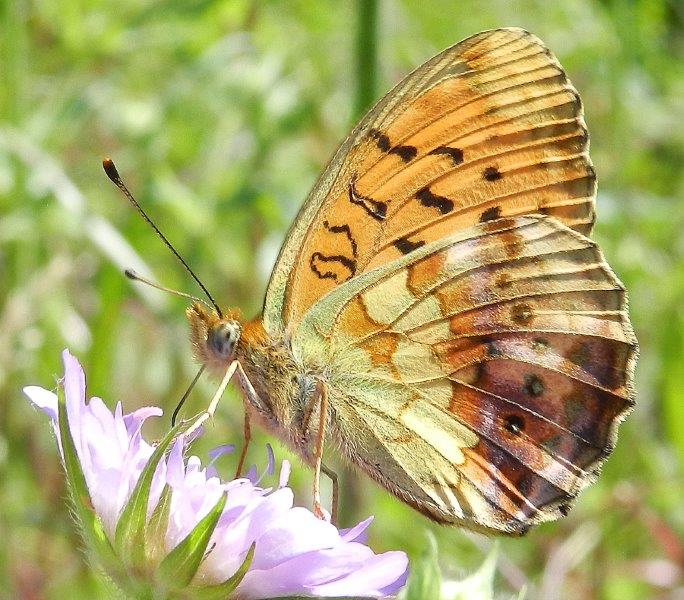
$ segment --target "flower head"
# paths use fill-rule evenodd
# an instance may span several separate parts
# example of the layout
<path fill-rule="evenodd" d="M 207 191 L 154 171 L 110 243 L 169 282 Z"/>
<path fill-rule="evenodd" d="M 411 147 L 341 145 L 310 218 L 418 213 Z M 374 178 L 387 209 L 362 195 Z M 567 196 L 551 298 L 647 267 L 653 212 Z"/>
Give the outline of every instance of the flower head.
<path fill-rule="evenodd" d="M 360 540 L 371 518 L 345 532 L 316 517 L 307 508 L 295 507 L 292 489 L 286 487 L 290 466 L 284 460 L 276 488 L 261 488 L 254 468 L 247 477 L 224 482 L 213 467 L 213 459 L 232 448 L 224 446 L 211 453 L 212 463 L 204 467 L 197 456 L 184 457 L 190 440 L 182 433 L 188 426 L 177 426 L 155 447 L 142 438 L 141 427 L 147 418 L 163 414 L 160 408 L 146 407 L 125 415 L 120 402 L 112 413 L 101 399 L 95 397 L 86 402 L 85 376 L 79 363 L 67 350 L 63 354 L 65 373 L 61 386 L 63 398 L 37 386 L 24 389 L 31 402 L 50 416 L 63 460 L 76 513 L 88 547 L 115 582 L 126 591 L 140 597 L 189 598 L 201 592 L 201 598 L 228 598 L 254 599 L 288 595 L 385 597 L 394 593 L 406 582 L 407 558 L 403 552 L 376 554 Z M 273 474 L 272 454 L 267 472 Z"/>

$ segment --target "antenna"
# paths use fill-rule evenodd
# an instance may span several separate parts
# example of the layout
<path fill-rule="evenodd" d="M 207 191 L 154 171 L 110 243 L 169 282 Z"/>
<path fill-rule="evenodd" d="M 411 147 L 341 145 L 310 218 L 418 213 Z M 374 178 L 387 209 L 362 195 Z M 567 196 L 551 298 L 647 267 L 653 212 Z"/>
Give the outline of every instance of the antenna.
<path fill-rule="evenodd" d="M 112 182 L 117 186 L 128 200 L 144 219 L 152 228 L 158 236 L 179 261 L 209 299 L 219 317 L 223 317 L 222 311 L 207 289 L 190 267 L 142 208 L 129 191 L 123 182 L 113 161 L 109 157 L 103 160 L 103 169 Z M 144 280 L 139 277 L 135 277 L 135 279 Z"/>
<path fill-rule="evenodd" d="M 179 401 L 173 412 L 171 420 L 171 426 L 174 427 L 180 410 L 189 396 L 192 390 L 201 376 L 205 369 L 205 365 L 202 365 L 195 377 Z"/>
<path fill-rule="evenodd" d="M 155 289 L 198 302 L 203 304 L 209 308 L 212 306 L 202 299 L 187 293 L 169 288 L 156 283 L 149 279 L 141 275 L 132 269 L 129 268 L 124 270 L 124 274 L 128 279 L 142 283 L 143 283 Z"/>

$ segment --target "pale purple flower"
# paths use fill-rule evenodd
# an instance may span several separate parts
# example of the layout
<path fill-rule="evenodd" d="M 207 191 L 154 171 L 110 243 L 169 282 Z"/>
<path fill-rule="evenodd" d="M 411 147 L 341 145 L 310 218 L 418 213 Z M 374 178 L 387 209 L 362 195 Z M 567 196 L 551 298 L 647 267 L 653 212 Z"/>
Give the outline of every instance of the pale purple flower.
<path fill-rule="evenodd" d="M 392 595 L 402 587 L 406 579 L 408 563 L 404 552 L 375 553 L 361 541 L 370 518 L 348 531 L 339 530 L 331 523 L 316 518 L 310 510 L 294 506 L 293 490 L 286 487 L 290 466 L 283 460 L 278 486 L 271 488 L 261 488 L 254 468 L 248 476 L 230 481 L 221 480 L 212 464 L 204 467 L 197 456 L 184 457 L 189 441 L 180 435 L 157 467 L 150 487 L 147 518 L 152 516 L 166 486 L 171 489 L 170 508 L 162 540 L 145 540 L 162 547 L 162 556 L 151 557 L 145 568 L 136 567 L 136 578 L 147 575 L 152 578 L 159 561 L 193 531 L 199 522 L 211 512 L 225 494 L 226 501 L 198 569 L 194 572 L 190 586 L 208 586 L 225 582 L 244 564 L 250 548 L 254 544 L 253 560 L 234 593 L 236 598 L 252 599 L 291 595 L 383 597 Z M 161 408 L 147 407 L 125 415 L 120 402 L 112 413 L 99 397 L 86 401 L 85 377 L 80 363 L 67 351 L 63 352 L 65 372 L 63 383 L 68 424 L 93 508 L 112 547 L 116 548 L 115 533 L 121 514 L 154 450 L 141 434 L 142 425 L 148 417 L 162 415 Z M 32 385 L 24 390 L 30 401 L 49 415 L 63 456 L 59 432 L 57 394 Z M 210 454 L 212 460 L 233 448 L 222 447 Z"/>

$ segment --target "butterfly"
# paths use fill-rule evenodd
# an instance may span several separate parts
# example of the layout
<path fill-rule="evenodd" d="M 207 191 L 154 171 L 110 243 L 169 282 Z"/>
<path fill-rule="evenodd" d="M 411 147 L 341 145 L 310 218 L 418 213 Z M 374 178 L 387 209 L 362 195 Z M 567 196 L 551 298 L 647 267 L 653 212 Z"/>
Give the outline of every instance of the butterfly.
<path fill-rule="evenodd" d="M 223 378 L 221 392 L 232 379 L 244 398 L 246 442 L 254 422 L 285 442 L 314 469 L 314 510 L 320 515 L 320 472 L 331 475 L 336 506 L 337 477 L 323 462 L 324 447 L 331 446 L 394 495 L 433 520 L 487 532 L 522 535 L 531 525 L 565 516 L 578 493 L 593 480 L 616 442 L 616 429 L 634 404 L 633 375 L 638 347 L 628 317 L 626 292 L 589 236 L 595 217 L 596 176 L 590 160 L 581 100 L 554 56 L 537 37 L 514 28 L 481 32 L 441 52 L 405 78 L 370 110 L 336 151 L 307 198 L 287 236 L 270 279 L 261 316 L 251 322 L 196 302 L 187 310 L 195 359 Z"/>

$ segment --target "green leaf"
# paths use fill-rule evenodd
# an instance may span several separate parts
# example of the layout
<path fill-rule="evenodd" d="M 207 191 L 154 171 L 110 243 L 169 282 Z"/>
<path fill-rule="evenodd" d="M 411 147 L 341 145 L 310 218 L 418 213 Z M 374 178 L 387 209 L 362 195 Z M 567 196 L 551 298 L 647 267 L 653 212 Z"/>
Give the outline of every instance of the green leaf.
<path fill-rule="evenodd" d="M 118 562 L 111 544 L 104 531 L 100 520 L 94 510 L 68 422 L 64 392 L 60 385 L 58 399 L 58 413 L 59 435 L 63 452 L 64 466 L 70 495 L 75 516 L 80 525 L 85 543 L 93 552 L 105 568 L 113 569 Z"/>
<path fill-rule="evenodd" d="M 255 549 L 255 543 L 252 544 L 242 564 L 236 572 L 227 580 L 221 584 L 193 589 L 192 600 L 223 600 L 235 590 L 246 574 L 253 560 Z"/>
<path fill-rule="evenodd" d="M 210 540 L 227 501 L 227 494 L 224 493 L 211 510 L 193 529 L 163 560 L 159 566 L 155 577 L 160 585 L 172 589 L 181 589 L 186 587 L 192 580 L 204 556 Z"/>
<path fill-rule="evenodd" d="M 123 509 L 116 528 L 114 544 L 116 552 L 129 567 L 134 567 L 137 571 L 144 564 L 145 556 L 145 533 L 147 518 L 147 510 L 151 485 L 157 467 L 173 440 L 190 426 L 190 422 L 182 422 L 168 432 L 155 449 L 147 463 L 127 503 Z"/>
<path fill-rule="evenodd" d="M 423 554 L 419 559 L 412 567 L 406 587 L 402 590 L 399 596 L 401 600 L 429 600 L 441 598 L 441 575 L 438 562 L 438 553 L 437 544 L 434 536 L 431 532 L 427 532 L 428 545 Z"/>

